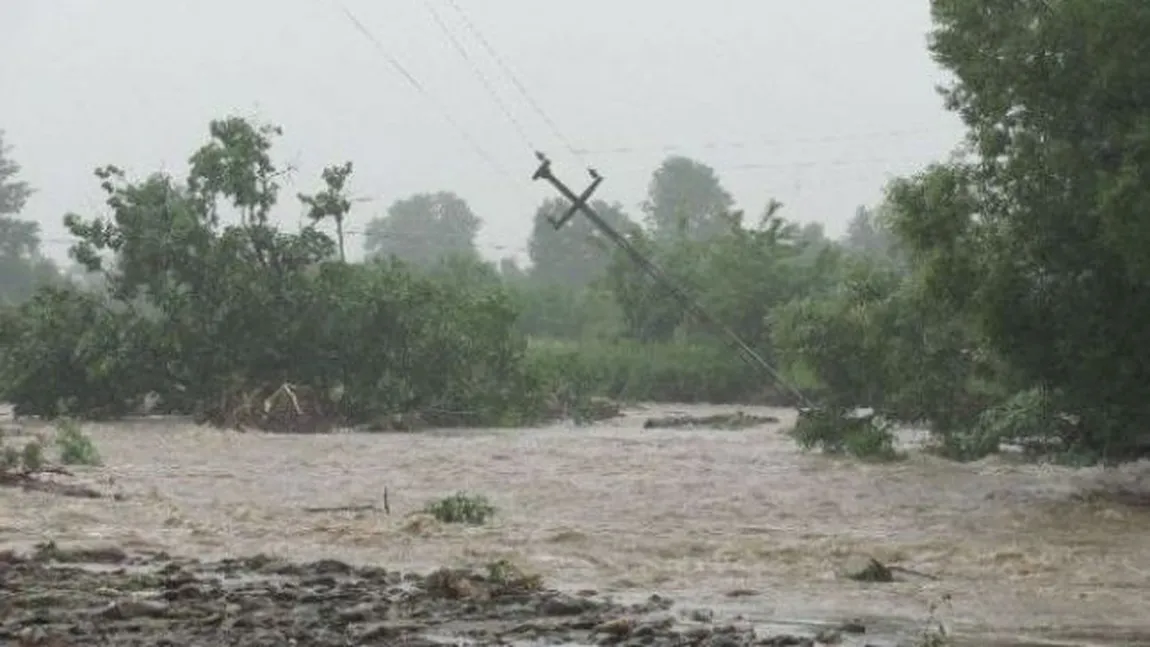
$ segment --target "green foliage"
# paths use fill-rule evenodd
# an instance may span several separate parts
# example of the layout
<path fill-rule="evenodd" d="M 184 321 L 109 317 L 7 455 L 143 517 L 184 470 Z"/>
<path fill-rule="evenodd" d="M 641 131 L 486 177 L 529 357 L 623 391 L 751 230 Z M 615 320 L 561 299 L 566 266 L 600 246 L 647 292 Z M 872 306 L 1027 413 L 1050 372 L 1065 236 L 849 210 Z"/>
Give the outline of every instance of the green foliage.
<path fill-rule="evenodd" d="M 615 245 L 581 212 L 577 212 L 557 230 L 554 226 L 566 213 L 570 206 L 569 200 L 549 199 L 539 206 L 535 215 L 528 247 L 531 263 L 530 277 L 534 283 L 550 286 L 561 285 L 570 288 L 582 288 L 603 276 Z M 620 233 L 632 232 L 637 227 L 623 211 L 621 205 L 594 201 L 590 205 L 605 222 Z"/>
<path fill-rule="evenodd" d="M 276 200 L 278 169 L 271 159 L 272 140 L 279 129 L 228 119 L 211 123 L 210 141 L 192 156 L 189 173 L 182 182 L 160 173 L 135 182 L 111 165 L 97 171 L 110 213 L 104 217 L 66 216 L 65 223 L 78 240 L 71 254 L 88 271 L 101 274 L 106 295 L 65 286 L 45 289 L 29 302 L 0 314 L 0 385 L 19 415 L 109 417 L 136 411 L 147 394 L 159 395 L 162 410 L 194 414 L 215 424 L 269 426 L 284 411 L 272 411 L 270 397 L 282 385 L 292 384 L 294 416 L 323 426 L 321 418 L 340 424 L 366 423 L 396 413 L 419 412 L 435 424 L 475 424 L 524 419 L 538 412 L 522 362 L 525 342 L 515 331 L 517 313 L 512 299 L 492 267 L 482 272 L 472 258 L 418 269 L 394 259 L 353 265 L 336 260 L 333 240 L 312 226 L 292 235 L 278 230 L 268 219 Z M 343 191 L 350 166 L 325 170 L 327 189 L 311 199 L 317 219 L 346 213 Z"/>
<path fill-rule="evenodd" d="M 20 463 L 23 471 L 31 473 L 40 471 L 44 466 L 45 462 L 43 454 L 43 445 L 38 441 L 30 441 L 25 444 L 20 456 Z"/>
<path fill-rule="evenodd" d="M 1150 451 L 1150 400 L 1142 395 L 1150 378 L 1150 225 L 1141 216 L 1150 194 L 1150 69 L 1139 56 L 1150 30 L 1150 5 L 1135 0 L 1087 1 L 932 0 L 931 52 L 954 79 L 942 95 L 969 128 L 962 152 L 889 185 L 884 203 L 857 211 L 842 242 L 828 241 L 819 225 L 788 222 L 772 201 L 758 223 L 747 223 L 711 167 L 684 157 L 667 158 L 652 176 L 639 227 L 617 205 L 595 204 L 635 248 L 822 405 L 802 418 L 795 435 L 804 446 L 877 458 L 895 458 L 893 425 L 927 426 L 941 452 L 959 459 L 977 458 L 1008 443 L 1085 462 L 1128 460 Z M 73 258 L 101 277 L 103 293 L 54 286 L 0 313 L 0 387 L 21 414 L 119 416 L 153 390 L 170 411 L 258 408 L 280 384 L 303 385 L 314 406 L 350 423 L 416 410 L 437 423 L 514 423 L 562 412 L 581 418 L 595 395 L 632 400 L 724 401 L 777 399 L 776 385 L 737 355 L 577 214 L 559 233 L 547 221 L 566 211 L 563 201 L 545 201 L 536 214 L 527 270 L 507 259 L 497 267 L 479 260 L 473 241 L 481 222 L 461 198 L 446 191 L 401 199 L 367 228 L 368 264 L 350 264 L 315 224 L 331 218 L 342 239 L 351 164 L 324 170 L 325 190 L 302 197 L 314 225 L 290 235 L 269 224 L 280 172 L 269 154 L 277 129 L 230 119 L 212 123 L 209 142 L 193 155 L 186 179 L 157 175 L 131 182 L 114 166 L 98 171 L 111 215 L 65 221 L 78 240 Z M 0 226 L 0 248 L 30 259 L 36 229 Z M 0 183 L 13 205 L 28 197 L 8 164 L 0 163 Z"/>
<path fill-rule="evenodd" d="M 722 185 L 714 169 L 698 161 L 682 156 L 671 156 L 664 160 L 652 176 L 648 189 L 648 196 L 643 207 L 649 229 L 657 240 L 685 239 L 695 241 L 704 240 L 726 229 L 723 217 L 733 209 L 734 200 Z"/>
<path fill-rule="evenodd" d="M 847 234 L 846 246 L 865 263 L 849 268 L 836 288 L 784 306 L 773 326 L 774 343 L 790 373 L 818 390 L 834 415 L 803 432 L 813 442 L 840 451 L 853 425 L 840 414 L 867 405 L 887 419 L 926 424 L 935 432 L 940 451 L 955 458 L 978 458 L 1009 441 L 1040 455 L 1056 454 L 1082 462 L 1126 460 L 1147 452 L 1150 405 L 1143 394 L 1150 372 L 1150 268 L 1145 252 L 1150 233 L 1140 213 L 1147 201 L 1150 101 L 1146 101 L 1150 69 L 1116 43 L 1141 48 L 1150 20 L 1148 5 L 1131 0 L 1100 4 L 1083 0 L 1032 2 L 933 0 L 932 54 L 956 79 L 944 92 L 947 106 L 961 115 L 969 129 L 966 153 L 893 183 L 877 217 L 860 211 Z M 891 264 L 877 271 L 871 259 L 883 257 Z"/>
<path fill-rule="evenodd" d="M 338 166 L 330 166 L 324 169 L 322 173 L 325 189 L 313 195 L 299 194 L 298 198 L 307 209 L 307 216 L 315 224 L 327 219 L 333 220 L 336 228 L 340 261 L 346 261 L 344 222 L 351 209 L 351 201 L 345 193 L 346 183 L 352 172 L 353 166 L 350 161 Z"/>
<path fill-rule="evenodd" d="M 808 450 L 816 448 L 833 455 L 848 455 L 865 460 L 890 461 L 901 459 L 905 456 L 896 449 L 894 427 L 891 422 L 874 415 L 860 415 L 840 409 L 803 410 L 791 433 L 801 447 Z"/>
<path fill-rule="evenodd" d="M 21 169 L 20 165 L 9 157 L 10 147 L 5 144 L 4 132 L 0 129 L 0 304 L 20 303 L 28 299 L 39 286 L 59 282 L 60 276 L 55 265 L 43 256 L 40 250 L 40 227 L 38 223 L 16 218 L 34 192 L 27 182 L 17 179 Z"/>
<path fill-rule="evenodd" d="M 42 470 L 45 463 L 42 443 L 36 439 L 27 441 L 21 449 L 6 442 L 0 441 L 0 476 L 12 473 L 34 474 Z"/>
<path fill-rule="evenodd" d="M 444 498 L 430 503 L 425 507 L 424 512 L 431 515 L 442 523 L 478 525 L 484 525 L 497 511 L 484 495 L 470 494 L 462 491 Z"/>
<path fill-rule="evenodd" d="M 80 426 L 76 421 L 68 419 L 61 419 L 56 422 L 56 433 L 55 440 L 59 453 L 61 464 L 68 465 L 100 466 L 102 462 L 99 452 L 91 438 L 84 434 Z"/>
<path fill-rule="evenodd" d="M 989 354 L 1002 358 L 1025 389 L 1038 386 L 1058 394 L 1058 412 L 1078 422 L 1050 428 L 1066 449 L 1117 461 L 1144 452 L 1150 404 L 1142 393 L 1150 376 L 1150 268 L 1145 254 L 1150 232 L 1140 215 L 1148 198 L 1147 154 L 1150 131 L 1150 69 L 1132 52 L 1145 46 L 1141 35 L 1150 27 L 1150 7 L 1134 0 L 1100 3 L 1075 0 L 1032 2 L 934 0 L 931 52 L 956 80 L 945 92 L 947 105 L 965 119 L 972 157 L 936 165 L 890 187 L 894 227 L 918 263 L 927 301 L 963 313 L 975 326 L 974 332 Z"/>
<path fill-rule="evenodd" d="M 159 372 L 149 360 L 151 341 L 158 333 L 153 323 L 124 310 L 116 311 L 97 296 L 71 287 L 44 287 L 30 300 L 13 309 L 0 311 L 0 378 L 6 400 L 14 404 L 14 414 L 51 417 L 77 411 L 89 418 L 105 418 L 121 416 L 134 409 L 136 399 L 149 391 Z"/>
<path fill-rule="evenodd" d="M 4 131 L 0 129 L 0 216 L 9 216 L 20 213 L 33 192 L 32 188 L 26 182 L 16 179 L 21 170 L 20 165 L 9 157 L 11 147 L 6 145 Z"/>
<path fill-rule="evenodd" d="M 441 191 L 434 193 L 422 193 L 395 202 L 389 208 L 386 217 L 374 219 L 366 225 L 364 240 L 365 250 L 369 258 L 395 257 L 417 267 L 429 266 L 448 256 L 479 257 L 475 245 L 475 238 L 482 223 L 463 199 L 451 192 Z"/>
<path fill-rule="evenodd" d="M 713 343 L 645 343 L 627 340 L 613 341 L 586 341 L 532 340 L 527 353 L 528 368 L 541 385 L 541 391 L 570 404 L 596 395 L 626 401 L 701 402 L 782 402 L 785 398 L 764 381 L 758 370 L 739 360 L 729 348 Z"/>

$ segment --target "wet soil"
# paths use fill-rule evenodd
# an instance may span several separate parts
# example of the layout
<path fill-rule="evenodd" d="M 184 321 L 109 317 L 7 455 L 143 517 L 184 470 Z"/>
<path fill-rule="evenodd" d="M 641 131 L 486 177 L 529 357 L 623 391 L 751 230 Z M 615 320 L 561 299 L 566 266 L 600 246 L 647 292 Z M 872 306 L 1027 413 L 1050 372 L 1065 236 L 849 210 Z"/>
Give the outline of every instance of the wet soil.
<path fill-rule="evenodd" d="M 621 604 L 592 591 L 565 593 L 544 588 L 540 579 L 503 562 L 490 564 L 485 574 L 463 569 L 441 569 L 424 576 L 375 567 L 359 568 L 331 559 L 297 564 L 263 555 L 209 562 L 158 554 L 130 556 L 115 546 L 61 547 L 51 543 L 38 546 L 31 554 L 0 553 L 0 644 L 54 647 L 69 645 L 213 645 L 252 646 L 300 644 L 317 646 L 466 644 L 471 645 L 687 645 L 735 647 L 745 645 L 813 645 L 815 636 L 761 635 L 748 623 L 714 623 L 711 610 L 676 610 L 673 600 L 655 595 L 637 604 Z M 865 633 L 865 627 L 855 622 L 817 636 L 824 641 L 842 642 L 844 635 Z"/>

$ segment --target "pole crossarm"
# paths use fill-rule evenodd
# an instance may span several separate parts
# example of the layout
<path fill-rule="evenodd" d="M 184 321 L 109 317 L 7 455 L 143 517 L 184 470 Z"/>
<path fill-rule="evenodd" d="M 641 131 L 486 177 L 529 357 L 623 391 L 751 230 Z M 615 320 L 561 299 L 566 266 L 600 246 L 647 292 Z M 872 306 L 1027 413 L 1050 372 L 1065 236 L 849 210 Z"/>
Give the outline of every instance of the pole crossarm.
<path fill-rule="evenodd" d="M 762 370 L 771 380 L 791 393 L 803 407 L 814 408 L 814 404 L 800 391 L 788 382 L 758 353 L 733 330 L 708 311 L 659 267 L 640 252 L 629 240 L 610 225 L 589 205 L 588 201 L 604 178 L 593 169 L 588 169 L 592 182 L 582 195 L 577 195 L 552 173 L 550 160 L 541 152 L 536 152 L 540 165 L 533 175 L 532 180 L 545 180 L 554 186 L 558 192 L 571 201 L 572 205 L 562 218 L 551 221 L 557 230 L 562 227 L 577 211 L 581 211 L 598 229 L 627 254 L 630 259 L 675 298 L 686 310 L 724 335 L 739 352 L 741 357 L 750 364 Z"/>

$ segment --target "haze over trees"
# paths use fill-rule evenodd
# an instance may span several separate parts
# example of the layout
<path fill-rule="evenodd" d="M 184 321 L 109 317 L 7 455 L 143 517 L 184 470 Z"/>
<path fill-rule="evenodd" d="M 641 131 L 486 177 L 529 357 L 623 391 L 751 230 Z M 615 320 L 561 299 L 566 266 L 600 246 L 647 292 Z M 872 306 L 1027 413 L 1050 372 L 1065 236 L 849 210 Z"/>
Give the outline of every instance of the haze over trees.
<path fill-rule="evenodd" d="M 981 456 L 1011 441 L 1037 455 L 1082 462 L 1132 460 L 1150 447 L 1150 260 L 1150 221 L 1145 216 L 1150 179 L 1150 71 L 1136 55 L 1150 30 L 1150 4 L 1129 0 L 1031 3 L 1001 0 L 933 0 L 930 52 L 954 76 L 942 99 L 967 124 L 967 141 L 957 155 L 890 183 L 881 204 L 860 206 L 840 240 L 764 195 L 762 208 L 740 209 L 712 167 L 688 157 L 670 156 L 653 172 L 646 201 L 631 215 L 623 205 L 596 202 L 599 213 L 820 405 L 795 432 L 810 447 L 892 458 L 891 426 L 907 422 L 930 427 L 940 452 L 959 460 Z M 273 128 L 230 117 L 210 123 L 208 142 L 192 154 L 186 174 L 131 178 L 111 165 L 96 172 L 108 199 L 104 215 L 67 216 L 75 260 L 101 277 L 106 292 L 61 282 L 37 289 L 38 228 L 15 218 L 30 193 L 5 149 L 0 161 L 0 290 L 9 304 L 0 317 L 0 391 L 24 415 L 106 417 L 133 411 L 148 393 L 159 394 L 163 407 L 226 425 L 255 393 L 264 398 L 289 382 L 309 394 L 316 410 L 344 425 L 415 413 L 435 424 L 513 424 L 580 412 L 592 395 L 627 399 L 796 402 L 789 392 L 740 360 L 713 331 L 693 319 L 578 214 L 559 232 L 549 222 L 567 210 L 566 202 L 547 199 L 534 214 L 527 265 L 482 260 L 474 243 L 482 223 L 463 198 L 447 190 L 399 198 L 364 230 L 365 262 L 348 262 L 343 251 L 351 164 L 327 167 L 318 193 L 300 196 L 311 224 L 294 234 L 277 228 L 267 216 L 279 198 Z M 846 417 L 861 406 L 875 410 L 869 420 Z"/>
<path fill-rule="evenodd" d="M 365 228 L 364 247 L 369 258 L 394 257 L 413 265 L 427 267 L 451 255 L 478 259 L 475 240 L 483 221 L 472 212 L 466 201 L 448 190 L 434 193 L 425 193 L 398 200 L 389 207 L 386 216 L 371 220 Z"/>
<path fill-rule="evenodd" d="M 30 185 L 19 178 L 21 167 L 11 156 L 12 148 L 6 143 L 4 131 L 0 130 L 0 303 L 15 303 L 27 299 L 38 286 L 57 279 L 56 267 L 42 255 L 39 223 L 18 218 L 34 191 Z"/>

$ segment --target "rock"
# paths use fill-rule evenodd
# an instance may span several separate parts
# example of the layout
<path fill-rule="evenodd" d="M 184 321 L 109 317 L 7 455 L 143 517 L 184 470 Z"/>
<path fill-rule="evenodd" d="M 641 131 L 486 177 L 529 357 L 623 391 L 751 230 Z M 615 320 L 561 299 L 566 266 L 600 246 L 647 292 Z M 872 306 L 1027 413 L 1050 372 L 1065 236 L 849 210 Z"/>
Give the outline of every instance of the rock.
<path fill-rule="evenodd" d="M 635 619 L 628 617 L 621 617 L 603 622 L 594 627 L 593 633 L 598 634 L 604 634 L 614 637 L 623 637 L 629 635 L 634 631 L 636 624 Z"/>
<path fill-rule="evenodd" d="M 856 619 L 843 622 L 838 628 L 841 632 L 851 634 L 865 634 L 867 630 L 865 625 L 861 620 Z"/>
<path fill-rule="evenodd" d="M 834 629 L 824 629 L 816 633 L 815 640 L 818 643 L 828 645 L 836 645 L 841 643 L 844 638 L 841 631 Z"/>
<path fill-rule="evenodd" d="M 113 544 L 99 543 L 80 543 L 61 546 L 53 542 L 47 542 L 36 546 L 36 559 L 44 561 L 53 561 L 61 563 L 120 564 L 128 560 L 127 554 L 120 547 Z"/>
<path fill-rule="evenodd" d="M 563 595 L 559 595 L 543 600 L 537 607 L 537 612 L 546 616 L 575 616 L 595 609 L 597 605 L 590 599 Z"/>
<path fill-rule="evenodd" d="M 887 583 L 894 582 L 894 576 L 890 568 L 873 558 L 856 558 L 847 564 L 845 571 L 845 577 L 854 581 L 877 583 Z"/>
<path fill-rule="evenodd" d="M 332 559 L 323 559 L 308 564 L 305 568 L 316 574 L 327 575 L 348 575 L 353 573 L 354 569 L 349 565 L 343 562 Z"/>
<path fill-rule="evenodd" d="M 675 615 L 670 598 L 655 595 L 633 606 L 545 588 L 540 584 L 504 592 L 510 570 L 479 573 L 466 569 L 442 569 L 427 576 L 390 572 L 353 568 L 334 559 L 294 566 L 256 558 L 207 562 L 148 559 L 129 570 L 66 568 L 45 561 L 22 560 L 2 565 L 5 615 L 0 624 L 0 645 L 19 644 L 19 636 L 46 637 L 40 647 L 56 647 L 56 638 L 67 637 L 62 644 L 151 645 L 217 645 L 223 635 L 235 647 L 304 644 L 314 647 L 399 644 L 420 647 L 466 642 L 476 647 L 501 644 L 610 644 L 624 647 L 686 645 L 705 647 L 749 647 L 753 645 L 813 645 L 811 639 L 791 636 L 757 637 L 748 623 L 716 625 L 710 609 L 697 609 Z M 156 590 L 164 599 L 130 596 L 127 591 Z M 307 580 L 323 580 L 323 589 L 307 588 Z M 849 626 L 836 629 L 844 636 Z"/>

